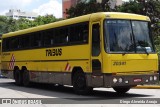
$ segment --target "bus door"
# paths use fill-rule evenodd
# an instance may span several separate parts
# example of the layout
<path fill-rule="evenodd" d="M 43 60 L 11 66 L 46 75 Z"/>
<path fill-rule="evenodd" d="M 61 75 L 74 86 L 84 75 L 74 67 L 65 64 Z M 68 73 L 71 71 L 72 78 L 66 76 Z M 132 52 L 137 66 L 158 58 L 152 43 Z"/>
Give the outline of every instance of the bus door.
<path fill-rule="evenodd" d="M 91 59 L 92 75 L 92 80 L 91 78 L 92 84 L 92 86 L 103 86 L 103 82 L 102 69 L 102 61 L 101 46 L 101 38 L 100 34 L 101 36 L 100 29 L 100 22 L 95 22 L 93 23 L 92 24 L 92 40 L 91 44 L 92 42 Z"/>

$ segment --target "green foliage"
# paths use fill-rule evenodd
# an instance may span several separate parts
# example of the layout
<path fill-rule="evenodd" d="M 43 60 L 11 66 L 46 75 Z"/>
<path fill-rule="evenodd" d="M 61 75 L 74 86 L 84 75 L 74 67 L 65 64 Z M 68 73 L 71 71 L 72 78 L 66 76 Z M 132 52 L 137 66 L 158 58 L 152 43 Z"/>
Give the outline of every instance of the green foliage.
<path fill-rule="evenodd" d="M 69 16 L 66 18 L 71 18 L 79 16 L 88 14 L 98 12 L 105 11 L 109 11 L 109 7 L 106 1 L 107 1 L 109 0 L 105 0 L 105 2 L 100 3 L 96 3 L 96 0 L 91 0 L 88 2 L 82 2 L 76 3 L 78 4 L 74 7 L 70 7 L 72 8 L 66 10 L 66 14 Z"/>
<path fill-rule="evenodd" d="M 159 16 L 160 12 L 160 1 L 150 0 L 136 0 L 132 1 L 130 0 L 130 2 L 127 2 L 125 3 L 121 6 L 117 7 L 117 11 L 122 12 L 133 13 L 142 15 L 146 15 L 150 17 L 151 21 L 153 26 L 156 26 L 158 24 L 158 20 L 156 19 L 160 19 L 160 14 Z"/>
<path fill-rule="evenodd" d="M 125 3 L 121 6 L 117 7 L 117 9 L 116 10 L 120 12 L 124 12 L 131 13 L 139 14 L 149 16 L 151 20 L 152 32 L 153 37 L 155 44 L 156 49 L 159 54 L 160 54 L 160 1 L 156 0 L 136 0 L 132 1 L 130 0 L 130 2 Z"/>
<path fill-rule="evenodd" d="M 137 1 L 132 1 L 128 2 L 125 2 L 122 6 L 118 6 L 117 9 L 117 11 L 122 12 L 130 13 L 141 14 L 141 10 L 143 10 L 143 5 L 140 5 L 142 4 L 135 2 Z"/>
<path fill-rule="evenodd" d="M 17 25 L 16 20 L 15 20 L 11 18 L 9 18 L 5 16 L 0 16 L 0 34 L 1 34 L 14 31 L 18 30 L 17 27 Z"/>
<path fill-rule="evenodd" d="M 0 34 L 11 32 L 13 32 L 19 30 L 26 29 L 28 28 L 37 26 L 46 24 L 61 20 L 63 19 L 57 19 L 52 15 L 47 15 L 45 16 L 40 16 L 36 18 L 36 19 L 32 21 L 27 19 L 22 18 L 18 20 L 17 20 L 10 18 L 9 18 L 5 16 L 0 16 Z"/>
<path fill-rule="evenodd" d="M 48 15 L 44 16 L 40 16 L 35 19 L 33 23 L 34 27 L 35 26 L 47 24 L 52 22 L 59 21 L 52 15 Z"/>
<path fill-rule="evenodd" d="M 15 30 L 19 30 L 26 29 L 32 27 L 32 21 L 31 21 L 27 19 L 22 18 L 22 19 L 17 20 L 16 22 L 16 26 L 14 27 L 18 28 Z"/>
<path fill-rule="evenodd" d="M 7 19 L 6 21 L 7 17 L 3 16 L 0 16 L 0 34 L 5 33 L 4 30 L 5 32 L 6 27 Z"/>

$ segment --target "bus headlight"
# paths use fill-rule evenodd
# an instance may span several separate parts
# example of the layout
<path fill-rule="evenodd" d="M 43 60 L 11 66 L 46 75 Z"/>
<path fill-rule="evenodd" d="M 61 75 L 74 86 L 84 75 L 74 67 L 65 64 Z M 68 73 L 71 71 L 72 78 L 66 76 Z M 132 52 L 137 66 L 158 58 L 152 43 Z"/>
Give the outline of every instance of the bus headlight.
<path fill-rule="evenodd" d="M 154 80 L 156 81 L 157 80 L 157 76 L 154 76 Z"/>
<path fill-rule="evenodd" d="M 122 81 L 122 78 L 119 78 L 118 82 L 121 83 L 122 83 L 123 79 Z"/>
<path fill-rule="evenodd" d="M 151 77 L 150 75 L 150 81 L 154 80 L 153 79 L 152 75 Z"/>
<path fill-rule="evenodd" d="M 116 83 L 118 80 L 115 78 L 113 78 L 113 83 Z"/>

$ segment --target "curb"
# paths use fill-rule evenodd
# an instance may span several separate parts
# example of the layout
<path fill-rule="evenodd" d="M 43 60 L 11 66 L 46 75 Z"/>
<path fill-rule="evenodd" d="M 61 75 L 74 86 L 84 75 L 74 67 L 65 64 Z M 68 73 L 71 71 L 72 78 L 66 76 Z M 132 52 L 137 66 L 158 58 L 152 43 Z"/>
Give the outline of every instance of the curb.
<path fill-rule="evenodd" d="M 160 85 L 146 85 L 142 86 L 137 86 L 133 88 L 135 89 L 160 89 Z"/>

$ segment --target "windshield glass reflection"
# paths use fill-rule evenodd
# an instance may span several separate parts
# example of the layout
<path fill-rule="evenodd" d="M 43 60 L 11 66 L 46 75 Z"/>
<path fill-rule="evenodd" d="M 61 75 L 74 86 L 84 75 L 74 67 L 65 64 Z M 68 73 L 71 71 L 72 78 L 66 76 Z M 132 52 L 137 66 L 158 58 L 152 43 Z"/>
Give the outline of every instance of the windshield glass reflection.
<path fill-rule="evenodd" d="M 148 22 L 139 21 L 121 20 L 106 20 L 105 23 L 105 33 L 106 37 L 105 38 L 109 40 L 109 48 L 106 46 L 107 49 L 105 50 L 109 49 L 110 52 L 124 52 L 131 53 L 140 52 L 144 53 L 145 52 L 147 53 L 154 52 L 154 51 L 151 40 L 150 35 L 149 26 Z"/>

